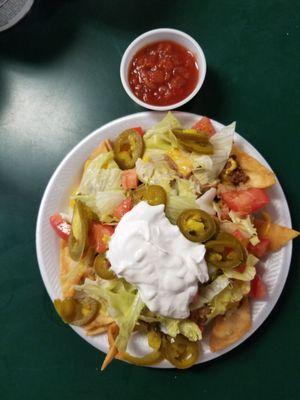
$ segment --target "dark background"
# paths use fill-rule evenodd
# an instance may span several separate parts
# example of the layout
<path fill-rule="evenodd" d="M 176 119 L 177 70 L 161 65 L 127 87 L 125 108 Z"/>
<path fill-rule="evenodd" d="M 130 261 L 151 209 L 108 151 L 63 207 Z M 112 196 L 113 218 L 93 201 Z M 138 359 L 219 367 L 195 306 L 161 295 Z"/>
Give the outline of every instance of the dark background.
<path fill-rule="evenodd" d="M 263 154 L 275 170 L 287 196 L 295 228 L 300 228 L 299 150 L 300 68 L 300 2 L 295 0 L 276 1 L 268 0 L 229 1 L 215 0 L 173 1 L 36 0 L 30 15 L 11 30 L 0 34 L 0 277 L 0 399 L 15 399 L 167 399 L 199 398 L 204 399 L 299 399 L 300 281 L 299 242 L 295 244 L 290 274 L 282 296 L 271 315 L 259 330 L 245 343 L 225 356 L 187 371 L 144 369 L 115 361 L 103 374 L 98 371 L 104 356 L 86 343 L 56 317 L 40 276 L 35 253 L 35 225 L 40 200 L 46 185 L 56 166 L 73 146 L 91 131 L 114 118 L 142 110 L 126 96 L 119 78 L 119 66 L 122 54 L 129 43 L 142 32 L 158 27 L 178 28 L 192 35 L 202 46 L 207 58 L 208 70 L 205 83 L 197 97 L 182 109 L 207 115 L 223 123 L 237 120 L 237 130 Z"/>

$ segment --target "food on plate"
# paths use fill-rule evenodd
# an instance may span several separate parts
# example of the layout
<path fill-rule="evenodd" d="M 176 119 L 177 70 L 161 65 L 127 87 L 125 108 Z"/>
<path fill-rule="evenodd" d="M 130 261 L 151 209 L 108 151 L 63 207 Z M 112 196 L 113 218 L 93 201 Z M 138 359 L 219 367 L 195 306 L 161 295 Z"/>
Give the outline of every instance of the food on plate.
<path fill-rule="evenodd" d="M 261 268 L 257 269 L 260 261 L 299 235 L 298 231 L 275 224 L 265 208 L 273 199 L 267 188 L 276 182 L 274 174 L 234 144 L 235 123 L 216 131 L 213 123 L 205 116 L 192 127 L 182 127 L 179 120 L 169 112 L 162 121 L 148 130 L 139 127 L 123 130 L 113 143 L 105 140 L 93 151 L 85 163 L 79 186 L 70 197 L 70 209 L 64 214 L 54 214 L 49 220 L 61 242 L 60 255 L 60 277 L 62 298 L 54 300 L 55 307 L 64 322 L 82 327 L 87 335 L 107 334 L 109 350 L 102 366 L 103 370 L 114 358 L 140 365 L 152 365 L 167 359 L 174 367 L 182 369 L 190 367 L 201 357 L 201 341 L 207 337 L 211 352 L 220 351 L 241 339 L 252 328 L 251 302 L 267 300 L 268 290 Z M 135 333 L 147 336 L 149 350 L 142 356 L 132 355 L 128 349 L 129 340 Z"/>
<path fill-rule="evenodd" d="M 159 106 L 166 106 L 174 104 L 184 99 L 192 93 L 196 86 L 199 79 L 199 69 L 194 55 L 187 49 L 181 45 L 172 41 L 161 41 L 153 43 L 147 45 L 137 52 L 134 56 L 129 67 L 128 81 L 131 89 L 137 98 L 148 104 Z"/>

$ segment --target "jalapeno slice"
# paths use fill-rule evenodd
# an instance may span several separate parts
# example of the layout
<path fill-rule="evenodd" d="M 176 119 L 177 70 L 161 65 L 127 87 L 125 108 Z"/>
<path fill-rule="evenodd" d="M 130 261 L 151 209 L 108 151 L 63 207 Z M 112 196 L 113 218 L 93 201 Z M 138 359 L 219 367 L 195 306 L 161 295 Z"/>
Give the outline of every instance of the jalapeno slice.
<path fill-rule="evenodd" d="M 183 141 L 193 141 L 199 143 L 205 144 L 209 142 L 209 139 L 207 135 L 203 132 L 199 131 L 195 129 L 173 129 L 172 131 L 175 136 L 179 139 Z"/>
<path fill-rule="evenodd" d="M 99 303 L 95 300 L 89 297 L 86 297 L 82 299 L 67 298 L 63 300 L 58 299 L 54 300 L 54 305 L 56 310 L 64 322 L 72 324 L 72 325 L 81 326 L 85 325 L 90 322 L 95 318 L 99 308 Z"/>
<path fill-rule="evenodd" d="M 155 364 L 160 362 L 165 358 L 161 350 L 162 341 L 161 334 L 157 332 L 150 330 L 148 333 L 148 342 L 149 346 L 153 348 L 153 351 L 141 357 L 137 357 L 130 354 L 126 352 L 119 352 L 116 356 L 117 360 L 118 359 L 124 360 L 138 366 L 147 366 Z M 118 334 L 119 330 L 116 324 L 111 324 L 108 330 L 108 339 L 110 347 L 113 347 L 116 338 Z"/>
<path fill-rule="evenodd" d="M 141 201 L 146 201 L 151 205 L 157 205 L 162 204 L 166 205 L 167 201 L 167 195 L 164 189 L 164 188 L 159 185 L 153 185 L 145 186 L 147 185 L 142 185 L 136 189 L 131 193 L 134 205 L 138 204 Z"/>
<path fill-rule="evenodd" d="M 107 258 L 102 254 L 98 254 L 95 258 L 94 263 L 93 265 L 96 273 L 99 277 L 103 279 L 110 280 L 114 279 L 116 276 L 114 272 L 110 269 L 110 264 Z"/>
<path fill-rule="evenodd" d="M 132 200 L 133 200 L 133 204 L 135 205 L 144 200 L 146 200 L 146 187 L 145 185 L 141 185 L 136 188 L 136 189 L 131 192 Z"/>
<path fill-rule="evenodd" d="M 195 152 L 201 154 L 205 154 L 210 155 L 208 154 L 213 154 L 214 150 L 213 146 L 210 142 L 204 143 L 198 143 L 194 141 L 190 140 L 179 140 L 179 143 L 187 150 L 191 152 Z"/>
<path fill-rule="evenodd" d="M 167 200 L 167 196 L 166 192 L 163 187 L 162 187 L 158 185 L 149 185 L 146 190 L 146 199 L 149 204 L 153 206 L 157 205 L 162 204 L 166 205 Z"/>
<path fill-rule="evenodd" d="M 143 152 L 144 146 L 143 138 L 135 130 L 129 129 L 121 133 L 116 140 L 114 144 L 114 156 L 115 160 L 121 169 L 129 169 L 134 168 L 135 164 L 138 158 L 142 156 Z"/>
<path fill-rule="evenodd" d="M 73 260 L 78 261 L 82 258 L 85 248 L 87 239 L 88 229 L 88 219 L 85 210 L 84 206 L 80 200 L 76 200 L 74 205 L 73 216 L 72 220 L 71 231 L 68 241 L 69 252 L 70 256 Z"/>
<path fill-rule="evenodd" d="M 179 369 L 185 369 L 190 367 L 194 365 L 197 360 L 199 356 L 199 344 L 196 342 L 192 342 L 188 340 L 188 339 L 181 335 L 177 335 L 175 339 L 168 337 L 164 338 L 164 342 L 163 346 L 165 358 L 174 366 Z"/>
<path fill-rule="evenodd" d="M 182 212 L 178 217 L 177 224 L 180 230 L 185 237 L 189 240 L 195 242 L 204 242 L 208 240 L 216 233 L 217 229 L 216 223 L 213 217 L 204 211 L 199 209 L 189 209 Z"/>
<path fill-rule="evenodd" d="M 220 232 L 217 236 L 216 240 L 212 240 L 205 243 L 206 251 L 205 257 L 207 262 L 218 268 L 223 269 L 234 268 L 245 262 L 247 257 L 247 253 L 245 249 L 239 241 L 233 236 L 228 233 L 224 232 Z"/>

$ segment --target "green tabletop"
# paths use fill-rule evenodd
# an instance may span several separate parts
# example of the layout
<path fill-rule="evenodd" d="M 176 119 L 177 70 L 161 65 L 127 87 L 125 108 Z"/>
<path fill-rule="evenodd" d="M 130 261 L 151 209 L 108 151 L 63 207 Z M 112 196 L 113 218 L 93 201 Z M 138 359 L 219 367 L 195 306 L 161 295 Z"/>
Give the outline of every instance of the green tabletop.
<path fill-rule="evenodd" d="M 247 342 L 221 358 L 185 371 L 139 368 L 116 361 L 102 374 L 99 370 L 103 355 L 84 341 L 56 317 L 40 276 L 35 251 L 35 226 L 39 204 L 46 185 L 57 164 L 78 141 L 97 127 L 120 116 L 141 111 L 129 98 L 122 88 L 119 76 L 119 66 L 122 54 L 129 43 L 140 33 L 156 27 L 174 27 L 190 33 L 201 45 L 207 58 L 208 68 L 205 84 L 195 99 L 182 109 L 207 115 L 223 123 L 237 120 L 237 130 L 259 150 L 272 165 L 284 189 L 291 210 L 294 226 L 300 228 L 299 149 L 300 65 L 300 0 L 223 0 L 165 1 L 36 0 L 31 13 L 14 28 L 0 35 L 0 272 L 0 396 L 1 400 L 16 399 L 146 399 L 271 399 L 290 400 L 299 398 L 300 278 L 299 242 L 295 243 L 291 270 L 283 294 L 270 317 Z"/>

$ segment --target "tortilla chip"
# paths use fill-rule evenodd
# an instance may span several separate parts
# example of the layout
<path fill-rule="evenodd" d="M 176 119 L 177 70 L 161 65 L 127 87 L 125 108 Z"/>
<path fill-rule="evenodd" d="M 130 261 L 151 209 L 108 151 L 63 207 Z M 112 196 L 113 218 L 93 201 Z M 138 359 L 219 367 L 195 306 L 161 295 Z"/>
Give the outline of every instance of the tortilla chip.
<path fill-rule="evenodd" d="M 258 232 L 258 236 L 270 240 L 270 245 L 269 247 L 270 251 L 276 251 L 284 246 L 291 240 L 295 238 L 300 235 L 300 232 L 274 223 L 270 223 L 257 219 L 255 219 L 254 223 L 256 227 Z M 266 227 L 267 223 L 269 225 L 267 230 Z"/>
<path fill-rule="evenodd" d="M 249 178 L 245 185 L 245 186 L 257 188 L 266 188 L 271 186 L 276 183 L 276 178 L 274 173 L 270 170 L 264 166 L 257 160 L 240 149 L 234 143 L 231 154 L 236 155 L 238 161 L 241 167 Z"/>
<path fill-rule="evenodd" d="M 212 329 L 210 337 L 210 343 L 209 343 L 211 351 L 215 352 L 223 349 L 236 342 L 250 329 L 252 324 L 250 306 L 248 298 L 246 296 L 242 301 L 239 307 L 229 310 L 224 316 L 220 316 L 216 317 L 213 323 Z"/>
<path fill-rule="evenodd" d="M 66 241 L 61 240 L 60 257 L 60 280 L 62 292 L 64 298 L 73 296 L 75 291 L 74 287 L 80 283 L 86 271 L 86 267 L 81 263 L 79 266 L 79 263 L 71 259 L 69 254 L 68 245 Z M 77 269 L 76 273 L 73 272 Z"/>
<path fill-rule="evenodd" d="M 92 321 L 84 327 L 87 335 L 89 336 L 98 334 L 107 331 L 109 325 L 114 322 L 113 318 L 112 318 L 108 315 L 107 311 L 102 308 L 104 307 L 100 307 L 98 316 Z"/>
<path fill-rule="evenodd" d="M 105 141 L 101 141 L 99 145 L 93 150 L 88 159 L 90 161 L 91 161 L 96 158 L 96 157 L 102 153 L 105 153 L 110 151 L 113 149 L 112 146 L 111 142 L 108 140 L 103 140 Z"/>

